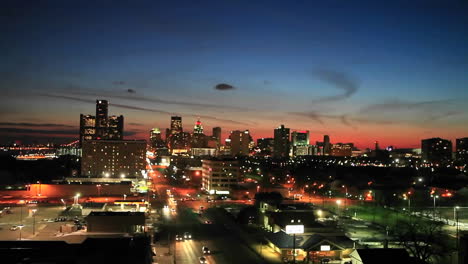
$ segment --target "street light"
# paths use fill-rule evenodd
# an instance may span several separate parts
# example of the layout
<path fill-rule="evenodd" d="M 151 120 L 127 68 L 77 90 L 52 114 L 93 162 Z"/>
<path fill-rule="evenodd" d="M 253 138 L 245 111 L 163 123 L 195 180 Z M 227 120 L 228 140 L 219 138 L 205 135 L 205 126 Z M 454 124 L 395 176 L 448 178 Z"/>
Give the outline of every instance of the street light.
<path fill-rule="evenodd" d="M 439 197 L 438 195 L 431 195 L 432 198 L 433 196 L 433 217 L 435 220 L 436 205 L 436 199 L 440 198 Z"/>
<path fill-rule="evenodd" d="M 454 221 L 456 225 L 456 236 L 457 242 L 456 241 L 457 248 L 457 252 L 459 248 L 459 234 L 458 217 L 458 209 L 460 208 L 459 206 L 455 206 L 454 209 Z"/>
<path fill-rule="evenodd" d="M 79 203 L 79 201 L 80 193 L 77 193 L 74 197 L 74 205 L 78 205 Z"/>
<path fill-rule="evenodd" d="M 19 236 L 19 240 L 22 240 L 22 228 L 25 226 L 21 224 L 22 225 L 18 225 L 19 230 L 20 228 Z"/>
<path fill-rule="evenodd" d="M 33 223 L 33 237 L 35 234 L 35 217 L 37 210 L 38 209 L 32 209 Z"/>
<path fill-rule="evenodd" d="M 347 210 L 347 206 L 346 205 L 347 201 L 348 191 L 347 186 L 343 185 L 342 184 L 342 188 L 345 188 L 345 195 L 344 206 L 344 210 Z"/>

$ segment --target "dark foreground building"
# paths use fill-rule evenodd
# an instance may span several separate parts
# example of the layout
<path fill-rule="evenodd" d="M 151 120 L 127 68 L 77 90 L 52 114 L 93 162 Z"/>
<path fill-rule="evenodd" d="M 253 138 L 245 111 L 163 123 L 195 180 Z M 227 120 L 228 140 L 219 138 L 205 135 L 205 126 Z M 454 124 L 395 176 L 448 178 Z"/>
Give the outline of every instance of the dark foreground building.
<path fill-rule="evenodd" d="M 0 254 L 1 258 L 0 263 L 4 264 L 17 263 L 37 263 L 60 264 L 116 263 L 152 264 L 152 255 L 149 237 L 143 236 L 136 236 L 134 237 L 102 238 L 88 238 L 81 243 L 77 244 L 70 244 L 64 241 L 0 241 Z"/>

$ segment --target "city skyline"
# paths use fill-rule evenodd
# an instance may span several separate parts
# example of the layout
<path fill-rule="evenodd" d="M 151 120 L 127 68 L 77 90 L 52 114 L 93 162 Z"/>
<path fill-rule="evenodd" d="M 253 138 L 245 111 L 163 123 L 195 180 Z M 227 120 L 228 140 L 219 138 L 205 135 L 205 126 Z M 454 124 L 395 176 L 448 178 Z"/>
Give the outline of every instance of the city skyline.
<path fill-rule="evenodd" d="M 170 3 L 141 2 L 138 6 L 118 2 L 93 4 L 52 3 L 45 1 L 26 8 L 16 3 L 9 3 L 2 11 L 2 18 L 8 22 L 0 26 L 2 35 L 0 54 L 6 63 L 0 65 L 0 131 L 1 145 L 13 140 L 78 139 L 79 114 L 91 113 L 96 99 L 110 100 L 111 113 L 125 116 L 125 139 L 148 139 L 150 128 L 168 128 L 171 115 L 183 116 L 183 130 L 192 132 L 196 119 L 200 117 L 205 131 L 221 126 L 224 140 L 232 130 L 249 130 L 253 138 L 273 137 L 273 130 L 282 124 L 292 130 L 310 130 L 311 142 L 321 141 L 324 135 L 330 135 L 331 142 L 353 142 L 359 148 L 372 148 L 376 139 L 383 146 L 420 147 L 422 139 L 438 137 L 454 140 L 468 136 L 468 106 L 464 103 L 468 97 L 466 72 L 468 61 L 467 5 L 462 3 L 406 3 L 398 1 L 380 7 L 367 1 L 357 4 L 338 3 L 333 6 L 303 1 L 286 4 L 282 2 L 206 2 L 195 5 L 187 1 L 182 8 Z"/>

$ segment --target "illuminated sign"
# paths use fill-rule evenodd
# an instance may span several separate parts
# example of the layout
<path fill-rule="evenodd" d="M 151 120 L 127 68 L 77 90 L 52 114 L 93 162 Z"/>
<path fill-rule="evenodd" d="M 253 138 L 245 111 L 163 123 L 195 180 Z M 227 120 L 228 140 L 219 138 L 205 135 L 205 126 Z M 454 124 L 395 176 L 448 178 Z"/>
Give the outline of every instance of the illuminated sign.
<path fill-rule="evenodd" d="M 320 251 L 330 251 L 331 249 L 330 245 L 321 245 L 320 247 Z"/>
<path fill-rule="evenodd" d="M 286 225 L 286 233 L 289 234 L 300 234 L 304 233 L 304 225 Z"/>

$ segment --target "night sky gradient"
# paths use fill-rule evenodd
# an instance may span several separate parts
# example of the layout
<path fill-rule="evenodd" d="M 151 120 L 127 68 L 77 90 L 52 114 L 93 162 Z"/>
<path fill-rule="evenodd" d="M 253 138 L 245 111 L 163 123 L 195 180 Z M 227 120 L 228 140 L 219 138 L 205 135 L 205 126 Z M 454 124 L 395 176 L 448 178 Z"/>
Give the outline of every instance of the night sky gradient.
<path fill-rule="evenodd" d="M 254 138 L 273 136 L 273 129 L 281 124 L 294 129 L 311 130 L 311 142 L 322 139 L 324 134 L 330 135 L 332 142 L 353 142 L 359 147 L 370 147 L 376 139 L 382 146 L 419 147 L 421 138 L 438 137 L 452 139 L 468 135 L 468 1 L 376 1 L 219 1 L 2 1 L 0 8 L 0 145 L 19 138 L 22 142 L 55 140 L 65 142 L 78 137 L 79 114 L 94 114 L 95 99 L 108 99 L 110 104 L 109 114 L 124 115 L 127 138 L 147 139 L 151 127 L 167 128 L 172 114 L 182 115 L 185 129 L 191 132 L 198 115 L 209 135 L 213 126 L 222 126 L 224 138 L 230 130 L 250 129 Z"/>

